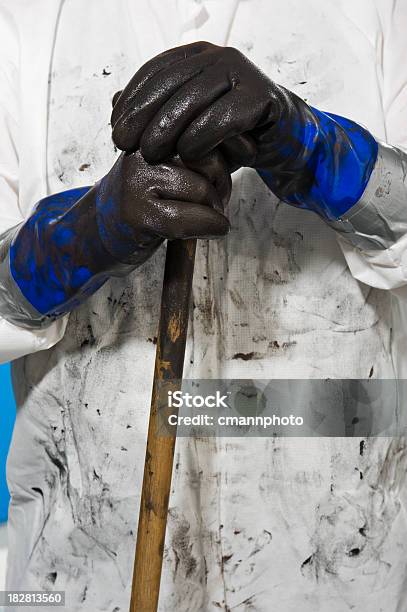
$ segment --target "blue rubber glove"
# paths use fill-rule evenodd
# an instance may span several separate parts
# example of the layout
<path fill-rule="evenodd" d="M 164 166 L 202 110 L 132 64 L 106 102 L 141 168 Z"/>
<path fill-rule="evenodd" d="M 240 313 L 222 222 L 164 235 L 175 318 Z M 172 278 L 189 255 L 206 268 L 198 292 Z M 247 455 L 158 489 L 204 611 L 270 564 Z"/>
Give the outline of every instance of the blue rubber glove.
<path fill-rule="evenodd" d="M 351 120 L 332 114 L 325 113 L 309 106 L 297 97 L 296 102 L 299 107 L 297 117 L 281 120 L 272 127 L 258 135 L 258 158 L 256 169 L 263 180 L 273 192 L 284 202 L 302 208 L 312 210 L 327 220 L 334 221 L 338 219 L 359 201 L 366 187 L 376 161 L 378 150 L 378 144 L 369 132 Z M 287 131 L 291 135 L 290 139 L 283 138 Z"/>
<path fill-rule="evenodd" d="M 292 92 L 276 84 L 236 49 L 219 47 L 204 41 L 170 50 L 152 59 L 140 69 L 120 95 L 116 96 L 112 116 L 113 138 L 119 149 L 128 150 L 139 147 L 144 157 L 151 162 L 156 162 L 176 150 L 184 160 L 197 160 L 218 146 L 232 169 L 244 166 L 255 168 L 268 186 L 284 202 L 314 211 L 326 219 L 335 220 L 352 207 L 360 198 L 367 184 L 377 158 L 378 144 L 369 132 L 350 120 L 312 108 Z"/>
<path fill-rule="evenodd" d="M 9 263 L 11 275 L 29 304 L 41 315 L 55 318 L 75 308 L 89 295 L 95 292 L 107 279 L 114 266 L 113 259 L 105 249 L 99 237 L 95 212 L 96 194 L 88 187 L 67 191 L 44 198 L 38 203 L 30 217 L 21 227 L 10 245 L 9 256 Z M 77 239 L 82 232 L 86 235 L 86 242 Z"/>
<path fill-rule="evenodd" d="M 40 201 L 27 221 L 0 238 L 0 310 L 2 316 L 19 325 L 30 327 L 42 326 L 74 309 L 100 288 L 109 277 L 126 275 L 147 260 L 165 239 L 212 238 L 225 235 L 229 229 L 229 224 L 222 211 L 230 196 L 231 182 L 224 160 L 218 152 L 214 152 L 193 169 L 175 158 L 168 162 L 151 166 L 144 160 L 139 152 L 121 155 L 109 173 L 96 186 L 71 190 L 48 197 Z"/>

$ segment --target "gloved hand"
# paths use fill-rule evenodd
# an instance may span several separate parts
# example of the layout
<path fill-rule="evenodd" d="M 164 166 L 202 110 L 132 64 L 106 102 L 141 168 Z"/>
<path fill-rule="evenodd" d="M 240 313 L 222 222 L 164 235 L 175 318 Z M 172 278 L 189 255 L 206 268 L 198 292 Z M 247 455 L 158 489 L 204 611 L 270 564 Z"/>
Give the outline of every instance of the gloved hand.
<path fill-rule="evenodd" d="M 139 147 L 145 159 L 155 163 L 177 150 L 184 160 L 197 160 L 219 145 L 230 167 L 250 166 L 258 170 L 261 177 L 278 197 L 288 203 L 313 210 L 325 218 L 336 219 L 359 200 L 366 186 L 376 160 L 378 146 L 371 134 L 357 124 L 347 119 L 312 108 L 296 95 L 273 82 L 241 53 L 237 49 L 220 47 L 209 43 L 200 42 L 170 50 L 151 60 L 139 70 L 121 94 L 116 97 L 112 115 L 113 140 L 121 150 L 131 150 Z"/>
<path fill-rule="evenodd" d="M 42 199 L 29 219 L 10 234 L 8 258 L 10 278 L 4 282 L 5 272 L 0 270 L 0 295 L 3 277 L 3 286 L 8 285 L 9 320 L 18 324 L 30 326 L 41 325 L 72 310 L 98 289 L 109 277 L 126 274 L 147 260 L 165 239 L 186 238 L 213 238 L 225 235 L 229 229 L 229 224 L 222 210 L 230 195 L 231 181 L 224 161 L 218 152 L 213 152 L 200 162 L 187 168 L 178 158 L 153 166 L 149 165 L 138 151 L 130 154 L 121 154 L 111 170 L 95 187 L 69 191 Z"/>

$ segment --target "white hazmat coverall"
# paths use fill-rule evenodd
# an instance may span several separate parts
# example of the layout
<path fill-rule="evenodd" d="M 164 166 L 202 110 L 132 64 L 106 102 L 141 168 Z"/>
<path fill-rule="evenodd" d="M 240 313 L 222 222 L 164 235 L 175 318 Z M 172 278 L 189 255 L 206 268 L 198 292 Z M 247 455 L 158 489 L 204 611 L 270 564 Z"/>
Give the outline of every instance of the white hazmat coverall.
<path fill-rule="evenodd" d="M 402 0 L 85 0 L 0 0 L 0 233 L 21 222 L 43 196 L 98 181 L 118 157 L 111 141 L 111 98 L 146 60 L 167 48 L 198 40 L 237 47 L 272 78 L 322 110 L 346 116 L 364 125 L 377 139 L 394 147 L 399 164 L 387 165 L 384 145 L 358 209 L 407 231 L 407 210 L 402 147 L 407 145 L 407 36 L 407 3 Z M 402 438 L 179 438 L 177 443 L 159 612 L 260 611 L 400 612 L 407 609 L 407 495 L 406 478 L 407 442 Z M 40 332 L 19 328 L 0 316 L 0 360 L 18 359 L 13 367 L 18 413 L 8 464 L 10 492 L 8 589 L 66 590 L 66 610 L 120 612 L 128 609 L 147 427 L 165 248 L 161 248 L 148 262 L 127 277 L 109 281 L 79 309 Z M 233 193 L 227 214 L 233 230 L 224 240 L 198 243 L 185 372 L 186 378 L 309 379 L 401 379 L 407 375 L 407 236 L 402 231 L 384 248 L 360 248 L 313 213 L 280 203 L 252 169 L 242 169 L 233 176 Z"/>

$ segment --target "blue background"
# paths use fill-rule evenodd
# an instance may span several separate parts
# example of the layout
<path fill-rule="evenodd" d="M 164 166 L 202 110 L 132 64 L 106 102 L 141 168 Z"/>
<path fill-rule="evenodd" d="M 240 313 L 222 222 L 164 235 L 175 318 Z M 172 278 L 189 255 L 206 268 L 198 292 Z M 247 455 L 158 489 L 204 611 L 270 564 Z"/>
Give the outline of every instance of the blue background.
<path fill-rule="evenodd" d="M 9 495 L 6 482 L 5 472 L 6 460 L 10 442 L 15 416 L 15 406 L 11 384 L 10 375 L 10 368 L 8 364 L 6 365 L 0 365 L 0 522 L 6 521 L 9 499 Z"/>

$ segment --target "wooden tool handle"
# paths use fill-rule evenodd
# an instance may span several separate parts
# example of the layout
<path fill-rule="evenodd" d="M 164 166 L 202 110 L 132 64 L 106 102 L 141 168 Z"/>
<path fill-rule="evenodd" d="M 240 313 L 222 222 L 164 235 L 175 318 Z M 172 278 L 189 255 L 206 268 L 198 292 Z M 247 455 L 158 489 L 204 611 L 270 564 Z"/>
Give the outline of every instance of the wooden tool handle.
<path fill-rule="evenodd" d="M 162 425 L 159 414 L 160 402 L 167 385 L 173 391 L 181 389 L 189 313 L 189 307 L 193 276 L 196 247 L 196 240 L 175 240 L 168 243 L 164 276 L 160 317 L 150 415 L 138 529 L 130 608 L 130 612 L 156 612 L 158 607 L 159 593 L 171 482 L 176 435 L 176 426 L 159 437 L 156 432 Z"/>

